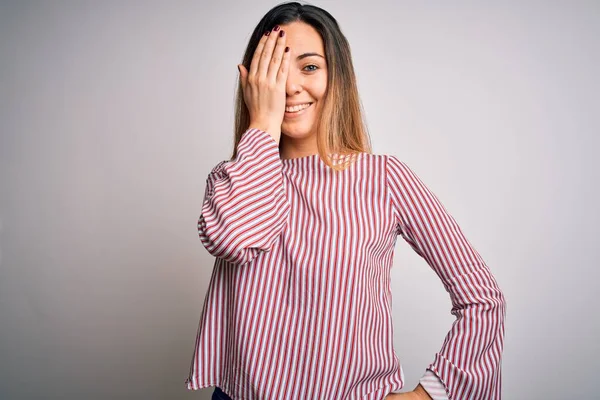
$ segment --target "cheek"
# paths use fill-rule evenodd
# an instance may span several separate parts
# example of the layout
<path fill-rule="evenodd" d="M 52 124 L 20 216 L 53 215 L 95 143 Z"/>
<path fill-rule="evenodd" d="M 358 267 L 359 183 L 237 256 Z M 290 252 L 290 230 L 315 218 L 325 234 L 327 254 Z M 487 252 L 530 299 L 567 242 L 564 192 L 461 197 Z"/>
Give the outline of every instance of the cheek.
<path fill-rule="evenodd" d="M 321 99 L 325 94 L 327 87 L 328 82 L 327 81 L 327 76 L 325 75 L 321 81 L 319 83 L 319 93 Z"/>
<path fill-rule="evenodd" d="M 327 82 L 325 81 L 323 82 L 315 82 L 315 86 L 314 84 L 313 87 L 312 93 L 313 97 L 319 100 L 323 98 L 325 94 L 327 86 Z"/>
<path fill-rule="evenodd" d="M 310 80 L 305 81 L 305 88 L 316 101 L 322 99 L 326 91 L 327 85 L 327 74 L 314 74 Z"/>

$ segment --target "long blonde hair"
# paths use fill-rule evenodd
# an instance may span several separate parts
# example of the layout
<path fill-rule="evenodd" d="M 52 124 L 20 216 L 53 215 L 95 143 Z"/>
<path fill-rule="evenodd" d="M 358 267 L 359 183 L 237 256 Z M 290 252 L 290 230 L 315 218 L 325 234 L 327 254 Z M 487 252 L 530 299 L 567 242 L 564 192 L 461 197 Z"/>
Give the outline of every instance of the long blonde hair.
<path fill-rule="evenodd" d="M 257 45 L 264 32 L 271 29 L 276 25 L 283 25 L 297 21 L 307 23 L 317 30 L 323 40 L 328 71 L 327 88 L 323 98 L 322 112 L 317 116 L 317 142 L 319 157 L 333 170 L 344 170 L 360 152 L 372 153 L 370 140 L 358 91 L 350 47 L 337 22 L 328 12 L 316 6 L 294 2 L 287 2 L 275 6 L 261 19 L 252 34 L 245 52 L 242 63 L 248 71 Z M 249 128 L 250 116 L 244 101 L 242 86 L 240 81 L 237 89 L 235 105 L 235 135 L 232 160 L 237 157 L 237 146 L 244 132 Z M 334 163 L 327 154 L 335 154 L 344 156 L 349 155 L 342 163 Z"/>

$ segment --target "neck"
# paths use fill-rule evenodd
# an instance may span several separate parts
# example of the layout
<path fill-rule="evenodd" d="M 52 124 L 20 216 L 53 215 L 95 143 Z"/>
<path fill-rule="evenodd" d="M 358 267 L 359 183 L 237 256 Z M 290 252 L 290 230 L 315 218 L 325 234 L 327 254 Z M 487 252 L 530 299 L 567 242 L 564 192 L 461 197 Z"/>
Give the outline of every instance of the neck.
<path fill-rule="evenodd" d="M 297 138 L 286 136 L 282 131 L 279 144 L 280 156 L 281 159 L 297 158 L 317 154 L 318 152 L 318 147 L 316 141 L 316 135 L 312 135 L 308 137 L 301 138 Z"/>

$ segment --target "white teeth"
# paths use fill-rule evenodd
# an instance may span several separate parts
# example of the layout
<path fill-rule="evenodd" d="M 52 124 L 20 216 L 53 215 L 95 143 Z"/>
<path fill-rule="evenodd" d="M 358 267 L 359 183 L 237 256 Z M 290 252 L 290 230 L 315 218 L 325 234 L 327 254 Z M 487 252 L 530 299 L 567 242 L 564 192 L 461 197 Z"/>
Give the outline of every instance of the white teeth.
<path fill-rule="evenodd" d="M 305 103 L 307 104 L 298 105 L 290 107 L 286 107 L 285 110 L 287 112 L 297 112 L 302 110 L 310 106 L 310 103 Z"/>

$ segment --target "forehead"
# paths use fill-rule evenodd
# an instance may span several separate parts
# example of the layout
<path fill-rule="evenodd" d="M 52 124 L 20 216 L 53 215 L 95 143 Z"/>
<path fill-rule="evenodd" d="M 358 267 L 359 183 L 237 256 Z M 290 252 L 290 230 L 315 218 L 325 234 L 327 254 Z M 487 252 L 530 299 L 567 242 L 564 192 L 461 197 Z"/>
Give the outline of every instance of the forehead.
<path fill-rule="evenodd" d="M 290 50 L 295 53 L 313 52 L 317 52 L 324 55 L 324 46 L 320 34 L 310 25 L 303 22 L 296 21 L 288 24 L 282 25 L 282 29 L 285 30 L 286 40 L 286 45 L 290 46 Z"/>

